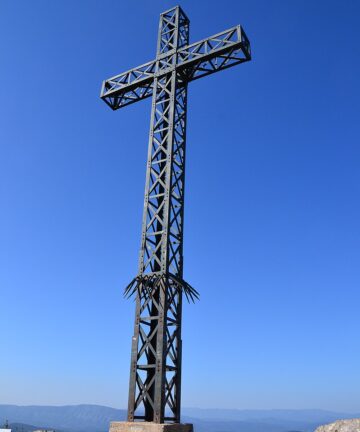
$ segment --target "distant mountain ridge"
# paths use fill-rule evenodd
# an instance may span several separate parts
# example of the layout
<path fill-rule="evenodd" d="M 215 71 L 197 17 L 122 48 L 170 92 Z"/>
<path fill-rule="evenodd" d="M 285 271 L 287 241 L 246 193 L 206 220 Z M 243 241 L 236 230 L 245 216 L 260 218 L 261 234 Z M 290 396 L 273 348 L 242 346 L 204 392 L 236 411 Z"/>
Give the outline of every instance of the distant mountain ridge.
<path fill-rule="evenodd" d="M 51 429 L 60 429 L 67 432 L 105 432 L 108 428 L 109 422 L 116 420 L 124 420 L 126 416 L 126 411 L 98 405 L 84 405 L 52 406 L 28 406 L 6 405 L 0 405 L 0 424 L 3 419 L 8 419 L 11 423 L 15 422 L 28 424 L 41 425 L 42 428 Z"/>
<path fill-rule="evenodd" d="M 31 432 L 44 428 L 41 426 L 37 426 L 21 423 L 11 423 L 8 425 L 12 432 Z M 62 432 L 58 430 L 57 430 L 56 432 Z"/>
<path fill-rule="evenodd" d="M 339 415 L 344 417 L 355 415 L 353 414 L 316 409 L 271 409 L 267 410 L 255 409 L 242 410 L 238 409 L 221 409 L 187 408 L 183 408 L 182 413 L 189 416 L 194 416 L 198 418 L 215 419 L 223 419 L 225 418 L 233 420 L 267 419 L 273 418 L 287 420 L 297 420 L 302 421 L 305 419 L 312 422 L 313 421 L 317 422 L 326 419 L 338 418 Z"/>
<path fill-rule="evenodd" d="M 313 432 L 318 425 L 331 422 L 340 419 L 360 417 L 359 413 L 351 414 L 320 410 L 248 410 L 214 409 L 183 408 L 182 422 L 192 422 L 195 427 L 195 432 L 288 432 L 292 431 L 305 432 Z M 107 432 L 111 421 L 124 421 L 127 415 L 125 410 L 96 405 L 83 405 L 55 406 L 32 406 L 0 405 L 0 425 L 8 418 L 9 422 L 27 425 L 36 425 L 41 428 L 54 429 L 58 432 Z M 18 428 L 18 432 L 30 432 L 35 429 Z"/>

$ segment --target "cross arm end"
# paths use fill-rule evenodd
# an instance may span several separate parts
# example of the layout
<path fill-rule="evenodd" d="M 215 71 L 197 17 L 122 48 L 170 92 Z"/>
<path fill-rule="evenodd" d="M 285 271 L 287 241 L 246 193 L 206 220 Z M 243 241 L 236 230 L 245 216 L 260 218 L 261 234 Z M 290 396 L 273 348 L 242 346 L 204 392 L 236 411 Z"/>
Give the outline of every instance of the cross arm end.
<path fill-rule="evenodd" d="M 156 63 L 156 61 L 152 61 L 115 76 L 103 81 L 100 94 L 100 98 L 110 106 L 114 110 L 130 104 L 147 97 L 151 96 L 152 92 L 152 85 L 154 78 Z"/>

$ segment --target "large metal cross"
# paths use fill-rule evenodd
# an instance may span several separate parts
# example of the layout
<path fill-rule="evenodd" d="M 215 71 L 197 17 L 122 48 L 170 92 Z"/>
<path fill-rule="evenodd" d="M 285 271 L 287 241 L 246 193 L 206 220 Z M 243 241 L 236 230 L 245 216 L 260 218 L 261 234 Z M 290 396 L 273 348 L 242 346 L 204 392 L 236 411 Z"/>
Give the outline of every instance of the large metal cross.
<path fill-rule="evenodd" d="M 196 291 L 183 280 L 183 234 L 187 92 L 187 84 L 191 81 L 250 60 L 250 44 L 240 25 L 189 45 L 189 20 L 181 8 L 177 6 L 161 14 L 159 27 L 156 59 L 104 81 L 100 97 L 114 110 L 152 96 L 151 122 L 149 140 L 141 246 L 138 274 L 125 290 L 126 295 L 136 294 L 136 312 L 134 333 L 132 345 L 128 411 L 128 421 L 143 420 L 158 423 L 180 421 L 181 363 L 181 328 L 182 294 L 193 301 L 198 296 Z"/>

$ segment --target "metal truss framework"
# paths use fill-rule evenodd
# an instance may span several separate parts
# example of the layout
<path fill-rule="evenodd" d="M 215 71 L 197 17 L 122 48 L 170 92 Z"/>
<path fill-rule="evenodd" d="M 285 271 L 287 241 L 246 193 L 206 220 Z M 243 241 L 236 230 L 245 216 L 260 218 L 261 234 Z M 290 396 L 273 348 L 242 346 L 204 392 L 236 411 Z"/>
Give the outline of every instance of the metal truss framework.
<path fill-rule="evenodd" d="M 180 423 L 181 373 L 181 330 L 182 296 L 192 301 L 199 297 L 197 291 L 183 280 L 183 229 L 184 205 L 187 92 L 187 85 L 191 81 L 238 64 L 251 60 L 250 44 L 243 30 L 239 25 L 193 44 L 189 44 L 189 20 L 181 8 L 178 6 L 161 14 L 160 19 L 156 59 L 152 61 L 104 81 L 100 97 L 114 110 L 152 96 L 151 125 L 150 129 L 141 245 L 138 274 L 125 289 L 126 296 L 136 295 L 136 311 L 134 331 L 132 342 L 128 412 L 128 421 L 141 420 L 159 423 L 168 422 Z"/>

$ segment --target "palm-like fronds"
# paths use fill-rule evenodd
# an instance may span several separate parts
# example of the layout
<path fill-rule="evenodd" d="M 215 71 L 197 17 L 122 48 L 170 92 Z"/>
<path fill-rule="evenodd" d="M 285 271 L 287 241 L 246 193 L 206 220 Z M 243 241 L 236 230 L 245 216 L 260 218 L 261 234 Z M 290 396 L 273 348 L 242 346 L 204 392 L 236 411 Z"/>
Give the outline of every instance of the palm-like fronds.
<path fill-rule="evenodd" d="M 164 290 L 169 285 L 184 293 L 189 303 L 199 300 L 200 296 L 198 292 L 189 284 L 185 281 L 179 278 L 174 275 L 169 273 L 170 274 L 161 274 L 139 275 L 134 278 L 127 286 L 124 291 L 124 297 L 129 298 L 137 292 L 140 298 L 147 297 L 152 295 L 152 291 L 156 288 L 157 289 L 160 283 Z"/>

